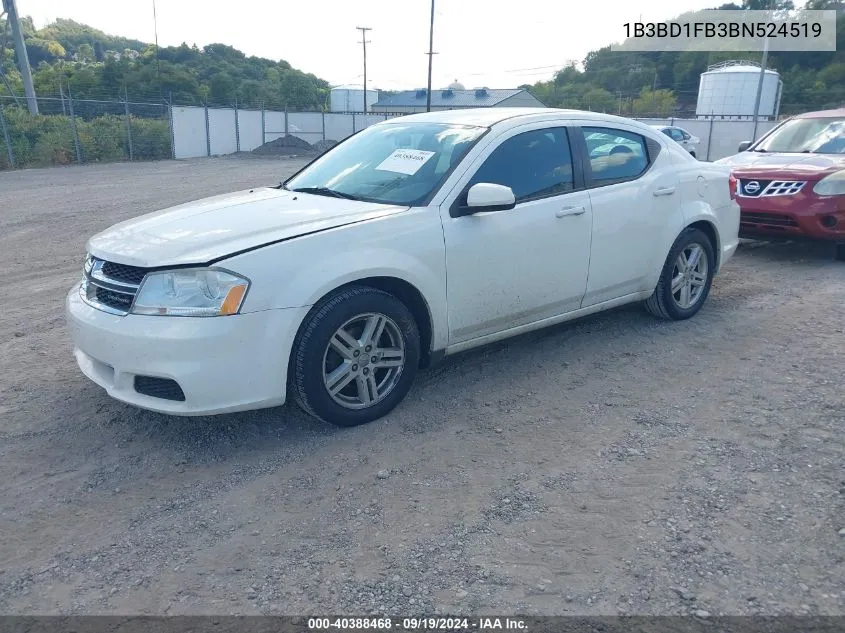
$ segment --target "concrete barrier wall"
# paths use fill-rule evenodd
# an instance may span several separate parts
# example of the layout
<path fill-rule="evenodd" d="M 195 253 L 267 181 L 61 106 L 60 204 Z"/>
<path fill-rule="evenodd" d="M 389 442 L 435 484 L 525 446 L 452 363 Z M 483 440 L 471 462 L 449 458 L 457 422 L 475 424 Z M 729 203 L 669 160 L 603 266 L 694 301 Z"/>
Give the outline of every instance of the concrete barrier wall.
<path fill-rule="evenodd" d="M 314 144 L 322 140 L 340 141 L 369 126 L 397 115 L 381 114 L 362 114 L 264 111 L 256 110 L 237 110 L 237 129 L 234 109 L 208 108 L 208 126 L 206 127 L 206 109 L 201 107 L 173 107 L 174 154 L 175 158 L 185 158 L 228 154 L 240 151 L 251 151 L 265 142 L 269 142 L 288 134 Z M 716 160 L 736 153 L 739 143 L 752 139 L 754 125 L 753 121 L 677 119 L 638 119 L 650 125 L 674 125 L 682 128 L 701 139 L 696 154 L 700 160 Z M 775 121 L 761 121 L 758 125 L 757 137 L 774 127 Z M 210 137 L 207 143 L 206 128 Z"/>

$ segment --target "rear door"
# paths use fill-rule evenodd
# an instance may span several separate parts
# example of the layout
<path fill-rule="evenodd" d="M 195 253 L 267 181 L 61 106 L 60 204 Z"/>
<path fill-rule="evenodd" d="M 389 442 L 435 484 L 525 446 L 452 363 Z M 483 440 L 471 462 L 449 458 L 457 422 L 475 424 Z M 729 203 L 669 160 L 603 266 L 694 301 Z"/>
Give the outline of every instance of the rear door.
<path fill-rule="evenodd" d="M 655 267 L 661 265 L 666 256 L 664 245 L 669 234 L 677 235 L 682 223 L 680 211 L 680 181 L 677 170 L 672 168 L 670 156 L 660 154 L 661 145 L 655 140 L 650 141 L 634 126 L 628 127 L 624 123 L 604 124 L 584 122 L 580 128 L 583 136 L 615 143 L 607 155 L 594 151 L 588 154 L 586 143 L 579 145 L 586 155 L 584 163 L 585 181 L 593 211 L 592 243 L 588 281 L 582 307 L 586 307 L 649 289 Z"/>

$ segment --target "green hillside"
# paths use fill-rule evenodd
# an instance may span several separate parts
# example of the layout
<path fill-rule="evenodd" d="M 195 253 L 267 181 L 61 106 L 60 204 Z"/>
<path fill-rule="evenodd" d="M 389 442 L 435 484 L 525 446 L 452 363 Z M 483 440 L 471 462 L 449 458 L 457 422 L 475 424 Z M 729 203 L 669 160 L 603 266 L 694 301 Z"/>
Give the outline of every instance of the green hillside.
<path fill-rule="evenodd" d="M 326 81 L 293 68 L 287 62 L 247 56 L 230 46 L 223 44 L 210 44 L 201 49 L 195 46 L 163 47 L 159 49 L 147 43 L 110 35 L 71 20 L 61 19 L 37 31 L 29 18 L 22 18 L 25 38 L 36 90 L 39 97 L 58 97 L 60 88 L 69 86 L 75 99 L 115 99 L 126 90 L 132 100 L 159 100 L 172 97 L 173 103 L 190 104 L 231 105 L 236 99 L 239 103 L 257 105 L 263 102 L 267 108 L 320 109 L 325 103 L 329 86 Z M 9 97 L 9 90 L 21 97 L 23 90 L 16 66 L 9 33 L 5 20 L 0 20 L 0 69 L 6 81 L 0 83 L 0 97 Z"/>
<path fill-rule="evenodd" d="M 745 59 L 760 62 L 760 53 L 692 52 L 634 53 L 614 52 L 608 47 L 587 54 L 582 71 L 574 64 L 557 72 L 553 80 L 524 86 L 546 105 L 636 115 L 655 115 L 688 114 L 694 112 L 700 75 L 711 64 L 730 59 Z M 831 0 L 808 0 L 806 9 L 838 9 L 836 52 L 773 52 L 769 55 L 768 66 L 778 71 L 784 83 L 781 110 L 783 114 L 845 106 L 845 17 L 842 2 Z M 714 7 L 722 10 L 763 9 L 770 5 L 769 0 L 747 0 L 741 5 L 732 3 Z M 792 2 L 781 0 L 775 3 L 776 8 L 793 8 Z"/>

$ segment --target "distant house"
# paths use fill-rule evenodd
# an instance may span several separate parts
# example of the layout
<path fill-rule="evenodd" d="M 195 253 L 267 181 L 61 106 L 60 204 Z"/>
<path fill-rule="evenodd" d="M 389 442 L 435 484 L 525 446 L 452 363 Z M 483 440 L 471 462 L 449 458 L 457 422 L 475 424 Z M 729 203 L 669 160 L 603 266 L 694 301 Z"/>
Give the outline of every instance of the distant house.
<path fill-rule="evenodd" d="M 445 110 L 482 107 L 545 107 L 542 103 L 524 89 L 491 89 L 483 88 L 471 90 L 465 90 L 448 88 L 441 90 L 433 90 L 431 94 L 431 110 Z M 424 88 L 419 90 L 404 91 L 386 95 L 381 95 L 378 101 L 371 106 L 371 112 L 426 112 L 427 92 Z"/>

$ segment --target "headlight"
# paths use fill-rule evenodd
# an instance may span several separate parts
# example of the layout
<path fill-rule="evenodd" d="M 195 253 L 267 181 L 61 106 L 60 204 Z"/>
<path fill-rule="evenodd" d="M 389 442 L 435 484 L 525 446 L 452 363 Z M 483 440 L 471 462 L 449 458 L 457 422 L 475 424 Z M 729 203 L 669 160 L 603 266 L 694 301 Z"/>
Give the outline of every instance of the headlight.
<path fill-rule="evenodd" d="M 181 269 L 147 274 L 137 294 L 132 310 L 132 314 L 205 317 L 233 315 L 238 313 L 249 285 L 249 280 L 226 271 L 213 269 Z"/>
<path fill-rule="evenodd" d="M 840 170 L 829 175 L 820 180 L 813 188 L 813 192 L 819 195 L 825 196 L 840 195 L 845 195 L 845 170 Z"/>

